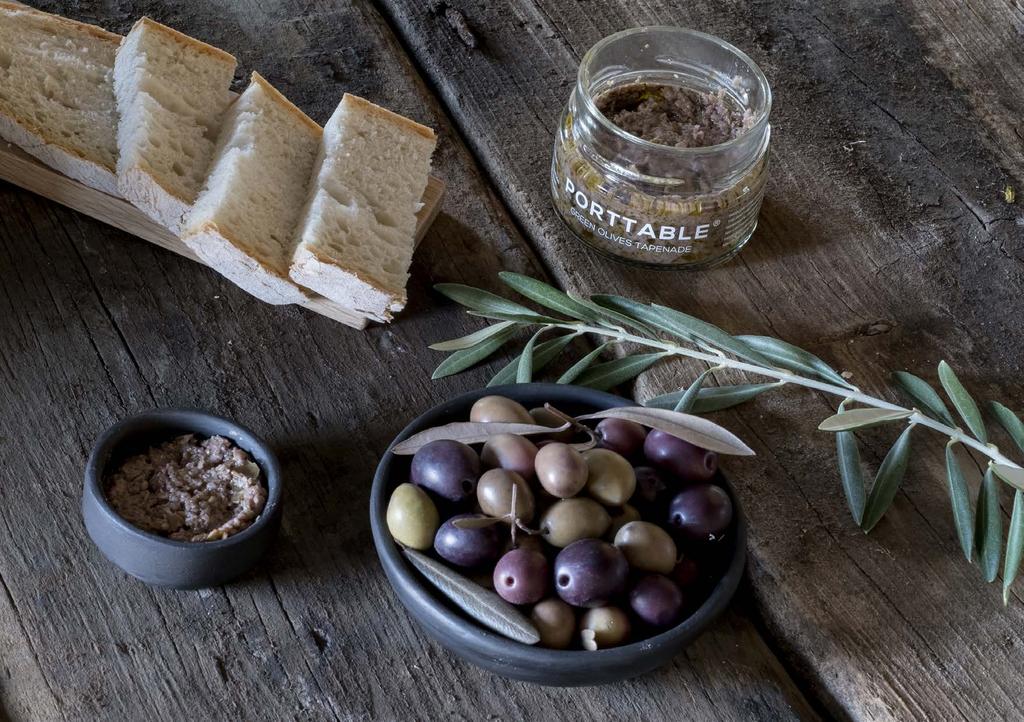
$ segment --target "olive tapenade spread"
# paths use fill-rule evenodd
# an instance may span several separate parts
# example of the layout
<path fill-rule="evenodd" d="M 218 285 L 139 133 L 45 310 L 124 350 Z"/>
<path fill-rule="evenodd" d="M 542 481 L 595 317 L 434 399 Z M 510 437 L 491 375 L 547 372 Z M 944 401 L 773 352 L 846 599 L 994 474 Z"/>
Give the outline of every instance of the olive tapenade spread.
<path fill-rule="evenodd" d="M 662 145 L 683 148 L 705 147 L 720 144 L 736 137 L 748 129 L 751 119 L 743 109 L 722 90 L 708 93 L 666 84 L 646 83 L 630 83 L 609 89 L 594 99 L 599 111 L 619 128 L 644 140 Z"/>
<path fill-rule="evenodd" d="M 127 521 L 141 529 L 176 540 L 198 542 L 224 539 L 249 527 L 264 508 L 268 492 L 259 480 L 260 470 L 247 453 L 220 435 L 201 440 L 188 433 L 127 459 L 106 481 L 106 497 L 116 512 Z"/>

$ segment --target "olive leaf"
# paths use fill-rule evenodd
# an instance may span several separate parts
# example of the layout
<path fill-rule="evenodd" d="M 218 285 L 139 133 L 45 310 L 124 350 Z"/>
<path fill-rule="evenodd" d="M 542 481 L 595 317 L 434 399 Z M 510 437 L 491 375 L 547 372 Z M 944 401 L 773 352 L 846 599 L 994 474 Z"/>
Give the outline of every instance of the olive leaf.
<path fill-rule="evenodd" d="M 1008 604 L 1011 589 L 1019 571 L 1022 558 L 1024 554 L 1024 492 L 1018 489 L 1015 493 L 1014 501 L 1007 544 L 1003 575 L 1003 597 L 1004 605 Z"/>
<path fill-rule="evenodd" d="M 536 315 L 532 309 L 487 291 L 457 283 L 442 283 L 434 285 L 435 289 L 450 299 L 471 310 L 479 313 L 488 314 L 522 315 L 531 316 Z"/>
<path fill-rule="evenodd" d="M 727 455 L 753 456 L 755 452 L 736 436 L 722 427 L 704 418 L 668 410 L 643 407 L 614 407 L 605 410 L 577 417 L 579 421 L 609 418 L 617 418 L 635 422 L 647 427 L 665 432 L 705 449 Z"/>
<path fill-rule="evenodd" d="M 822 431 L 834 432 L 868 428 L 908 418 L 914 413 L 910 410 L 891 410 L 872 408 L 858 408 L 834 415 L 821 422 L 817 428 Z"/>
<path fill-rule="evenodd" d="M 535 333 L 529 340 L 521 353 L 517 363 L 516 378 L 516 383 L 528 383 L 532 380 L 533 371 L 534 348 L 538 338 L 546 329 L 542 328 Z"/>
<path fill-rule="evenodd" d="M 522 295 L 549 309 L 578 320 L 594 322 L 599 320 L 598 314 L 584 304 L 575 300 L 562 291 L 548 284 L 525 275 L 505 271 L 498 274 L 500 279 L 507 285 Z"/>
<path fill-rule="evenodd" d="M 869 532 L 880 520 L 891 505 L 898 491 L 906 472 L 909 458 L 911 435 L 915 426 L 910 424 L 902 433 L 884 459 L 877 473 L 866 503 L 861 526 L 864 532 Z"/>
<path fill-rule="evenodd" d="M 467 311 L 468 315 L 493 320 L 500 320 L 509 321 L 521 324 L 542 324 L 546 325 L 567 323 L 564 320 L 532 312 L 526 313 L 481 312 L 475 311 Z"/>
<path fill-rule="evenodd" d="M 862 524 L 865 508 L 865 486 L 858 443 L 855 434 L 849 431 L 841 431 L 836 434 L 837 454 L 841 481 L 850 511 L 855 521 L 858 525 Z M 845 412 L 844 403 L 840 407 L 840 413 Z"/>
<path fill-rule="evenodd" d="M 717 326 L 676 310 L 654 304 L 653 308 L 663 315 L 669 325 L 677 329 L 681 333 L 688 333 L 695 337 L 703 340 L 715 347 L 756 364 L 767 366 L 772 366 L 771 360 L 737 337 L 730 335 Z"/>
<path fill-rule="evenodd" d="M 960 415 L 974 436 L 983 443 L 987 443 L 987 433 L 977 404 L 962 384 L 949 364 L 944 360 L 939 363 L 938 371 L 941 384 Z"/>
<path fill-rule="evenodd" d="M 952 440 L 946 446 L 946 459 L 948 488 L 954 521 L 961 546 L 967 560 L 972 561 L 974 549 L 974 521 L 968 486 L 954 449 L 956 442 Z"/>
<path fill-rule="evenodd" d="M 937 392 L 924 380 L 910 373 L 903 371 L 895 371 L 893 377 L 909 397 L 920 405 L 923 411 L 932 418 L 952 426 L 956 425 L 945 404 Z"/>
<path fill-rule="evenodd" d="M 774 363 L 777 367 L 819 379 L 842 387 L 851 389 L 856 388 L 818 357 L 796 346 L 772 337 L 749 335 L 740 335 L 735 337 Z"/>
<path fill-rule="evenodd" d="M 493 422 L 453 422 L 442 426 L 433 427 L 413 435 L 393 446 L 391 452 L 397 455 L 411 455 L 427 444 L 439 440 L 452 440 L 467 444 L 480 443 L 497 434 L 513 434 L 522 436 L 555 433 L 567 430 L 573 426 L 567 423 L 555 428 L 539 425 L 519 423 Z"/>
<path fill-rule="evenodd" d="M 566 292 L 572 299 L 592 310 L 599 317 L 598 322 L 613 329 L 622 330 L 630 328 L 652 336 L 656 335 L 654 330 L 641 321 L 609 308 L 603 307 L 590 299 L 581 297 L 570 292 Z"/>
<path fill-rule="evenodd" d="M 682 394 L 672 410 L 677 412 L 686 413 L 691 413 L 697 400 L 705 380 L 711 373 L 713 369 L 707 369 L 700 374 Z"/>
<path fill-rule="evenodd" d="M 517 330 L 513 325 L 504 329 L 482 342 L 470 348 L 456 351 L 443 361 L 435 370 L 432 375 L 432 379 L 438 379 L 458 373 L 465 370 L 489 357 L 498 350 L 514 336 Z"/>
<path fill-rule="evenodd" d="M 630 380 L 634 378 L 665 356 L 664 352 L 663 353 L 639 354 L 624 357 L 595 365 L 580 374 L 574 382 L 578 385 L 585 386 L 601 390 L 606 390 Z"/>
<path fill-rule="evenodd" d="M 651 306 L 619 296 L 613 295 L 598 294 L 590 297 L 592 301 L 600 307 L 617 314 L 643 324 L 654 330 L 664 331 L 673 335 L 678 335 L 663 323 L 661 315 L 655 312 Z M 682 337 L 691 341 L 695 340 L 691 335 L 687 334 Z"/>
<path fill-rule="evenodd" d="M 557 379 L 556 383 L 561 384 L 571 384 L 588 368 L 598 359 L 603 352 L 610 344 L 610 342 L 605 342 L 600 345 L 583 357 L 567 370 Z"/>
<path fill-rule="evenodd" d="M 402 549 L 406 558 L 435 588 L 476 621 L 509 638 L 528 645 L 536 644 L 541 640 L 538 631 L 525 615 L 498 595 L 425 555 L 410 549 Z"/>
<path fill-rule="evenodd" d="M 986 470 L 977 501 L 975 542 L 985 580 L 989 582 L 993 582 L 998 574 L 1002 548 L 1002 520 L 999 496 L 1000 486 L 991 468 Z"/>
<path fill-rule="evenodd" d="M 550 364 L 575 337 L 579 336 L 578 331 L 569 333 L 539 344 L 533 349 L 532 358 L 532 372 L 536 373 L 542 370 Z M 518 383 L 517 378 L 521 360 L 526 352 L 525 348 L 523 353 L 495 374 L 486 386 L 490 387 Z"/>
<path fill-rule="evenodd" d="M 1014 412 L 1004 405 L 994 401 L 989 403 L 990 409 L 997 420 L 1021 451 L 1024 452 L 1024 424 L 1021 420 Z"/>
<path fill-rule="evenodd" d="M 1016 466 L 1011 466 L 1003 464 L 992 464 L 990 467 L 993 473 L 1008 484 L 1019 490 L 1024 490 L 1024 469 Z"/>
<path fill-rule="evenodd" d="M 691 412 L 699 414 L 715 412 L 733 407 L 745 402 L 771 389 L 781 386 L 783 382 L 760 384 L 744 384 L 701 388 Z M 652 398 L 644 403 L 645 406 L 656 408 L 674 409 L 686 391 L 680 391 Z"/>
<path fill-rule="evenodd" d="M 499 323 L 487 326 L 477 331 L 462 337 L 430 345 L 429 349 L 440 351 L 456 351 L 471 348 L 511 327 L 515 324 L 510 321 L 504 321 Z"/>

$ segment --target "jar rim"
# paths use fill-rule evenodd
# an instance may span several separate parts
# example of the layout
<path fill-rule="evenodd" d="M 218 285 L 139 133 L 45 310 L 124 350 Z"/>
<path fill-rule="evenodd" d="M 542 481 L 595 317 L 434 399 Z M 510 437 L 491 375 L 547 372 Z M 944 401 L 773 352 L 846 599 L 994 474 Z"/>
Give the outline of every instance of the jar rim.
<path fill-rule="evenodd" d="M 658 152 L 683 157 L 729 149 L 747 141 L 754 132 L 762 133 L 768 120 L 772 105 L 772 92 L 766 76 L 756 62 L 736 46 L 721 38 L 710 34 L 684 27 L 667 25 L 652 25 L 626 29 L 607 36 L 595 43 L 582 58 L 577 75 L 577 86 L 587 112 L 596 119 L 597 123 L 612 133 L 628 136 L 631 142 Z M 763 95 L 764 101 L 750 128 L 737 136 L 718 144 L 694 147 L 676 147 L 650 141 L 628 132 L 615 124 L 599 110 L 591 93 L 587 90 L 591 84 L 590 67 L 595 56 L 607 46 L 631 36 L 660 31 L 674 33 L 684 37 L 699 38 L 717 45 L 735 56 L 750 69 Z"/>

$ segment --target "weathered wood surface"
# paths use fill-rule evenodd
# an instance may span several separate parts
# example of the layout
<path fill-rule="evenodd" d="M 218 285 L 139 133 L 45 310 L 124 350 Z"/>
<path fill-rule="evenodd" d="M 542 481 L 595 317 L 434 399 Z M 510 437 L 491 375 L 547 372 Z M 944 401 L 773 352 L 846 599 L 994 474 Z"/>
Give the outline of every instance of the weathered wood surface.
<path fill-rule="evenodd" d="M 932 378 L 939 359 L 948 359 L 982 399 L 1002 398 L 1019 410 L 1024 404 L 1021 388 L 1024 210 L 1003 200 L 1003 187 L 1024 188 L 1024 17 L 1019 4 L 977 0 L 932 2 L 604 1 L 599 3 L 523 0 L 508 3 L 384 1 L 390 16 L 524 231 L 563 286 L 583 292 L 613 292 L 674 305 L 737 332 L 769 333 L 804 346 L 852 373 L 859 386 L 883 391 L 891 370 L 905 368 Z M 945 495 L 939 443 L 918 436 L 919 456 L 891 512 L 868 538 L 850 520 L 835 472 L 833 438 L 813 432 L 816 421 L 834 412 L 837 400 L 790 389 L 719 419 L 757 447 L 757 461 L 730 465 L 751 518 L 751 582 L 767 636 L 818 707 L 838 717 L 965 719 L 1019 718 L 1024 619 L 1019 588 L 1008 609 L 959 552 Z M 746 49 L 765 70 L 775 91 L 771 180 L 755 239 L 732 264 L 691 276 L 634 270 L 597 258 L 572 241 L 549 207 L 548 184 L 550 145 L 558 114 L 571 90 L 579 60 L 591 44 L 615 30 L 643 24 L 679 24 L 718 34 Z M 637 390 L 644 396 L 688 383 L 697 368 L 679 366 L 652 371 Z M 892 438 L 882 432 L 868 436 L 867 460 L 878 463 Z"/>
<path fill-rule="evenodd" d="M 233 51 L 241 61 L 240 79 L 256 67 L 317 120 L 324 121 L 343 90 L 353 90 L 440 130 L 437 172 L 450 186 L 444 209 L 416 255 L 410 305 L 395 325 L 356 332 L 302 310 L 265 306 L 206 269 L 10 185 L 0 187 L 0 713 L 14 719 L 604 719 L 622 717 L 716 719 L 812 718 L 816 715 L 752 621 L 746 593 L 715 627 L 669 667 L 633 682 L 594 690 L 543 689 L 494 678 L 458 661 L 422 636 L 390 592 L 373 551 L 366 514 L 370 477 L 382 450 L 410 416 L 452 394 L 484 383 L 484 371 L 434 384 L 427 380 L 438 359 L 427 343 L 468 330 L 475 324 L 429 291 L 432 282 L 491 283 L 501 268 L 541 275 L 544 271 L 385 21 L 363 2 L 39 2 L 40 7 L 124 32 L 143 13 Z M 125 415 L 154 406 L 205 407 L 254 427 L 279 449 L 288 485 L 282 534 L 265 563 L 241 582 L 200 593 L 148 589 L 109 566 L 87 540 L 78 512 L 82 468 L 92 442 L 105 427 Z"/>

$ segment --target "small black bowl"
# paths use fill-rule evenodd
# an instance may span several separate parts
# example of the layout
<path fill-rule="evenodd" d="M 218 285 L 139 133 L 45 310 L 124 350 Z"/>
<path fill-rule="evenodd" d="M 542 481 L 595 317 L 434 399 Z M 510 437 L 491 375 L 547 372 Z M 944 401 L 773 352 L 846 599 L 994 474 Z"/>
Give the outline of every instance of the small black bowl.
<path fill-rule="evenodd" d="M 433 639 L 470 662 L 501 676 L 551 686 L 578 686 L 611 683 L 646 673 L 670 661 L 711 624 L 735 595 L 745 564 L 747 526 L 732 485 L 720 475 L 715 481 L 729 492 L 734 505 L 734 522 L 719 552 L 723 557 L 722 573 L 701 605 L 684 622 L 664 632 L 632 644 L 597 651 L 553 650 L 521 644 L 488 630 L 469 619 L 430 586 L 406 560 L 386 529 L 386 507 L 393 488 L 407 480 L 408 457 L 398 457 L 388 451 L 379 465 L 373 483 L 370 506 L 371 524 L 375 546 L 387 577 L 404 606 Z M 494 394 L 514 399 L 530 409 L 548 402 L 566 413 L 577 415 L 613 407 L 635 405 L 626 399 L 587 388 L 554 384 L 534 383 L 483 389 L 463 394 L 424 413 L 402 431 L 392 445 L 426 428 L 468 419 L 469 409 L 478 398 Z"/>
<path fill-rule="evenodd" d="M 194 589 L 219 585 L 242 574 L 253 566 L 266 550 L 279 526 L 282 502 L 281 475 L 278 462 L 272 450 L 250 430 L 229 420 L 201 411 L 167 409 L 147 412 L 122 420 L 103 433 L 93 447 L 86 466 L 82 503 L 82 513 L 87 532 L 100 551 L 114 564 L 147 584 L 182 589 Z M 139 529 L 119 516 L 105 498 L 103 483 L 109 469 L 113 469 L 128 457 L 185 433 L 194 433 L 202 437 L 223 436 L 248 453 L 259 467 L 268 493 L 264 509 L 248 528 L 223 540 L 203 542 L 189 542 L 173 540 Z"/>

